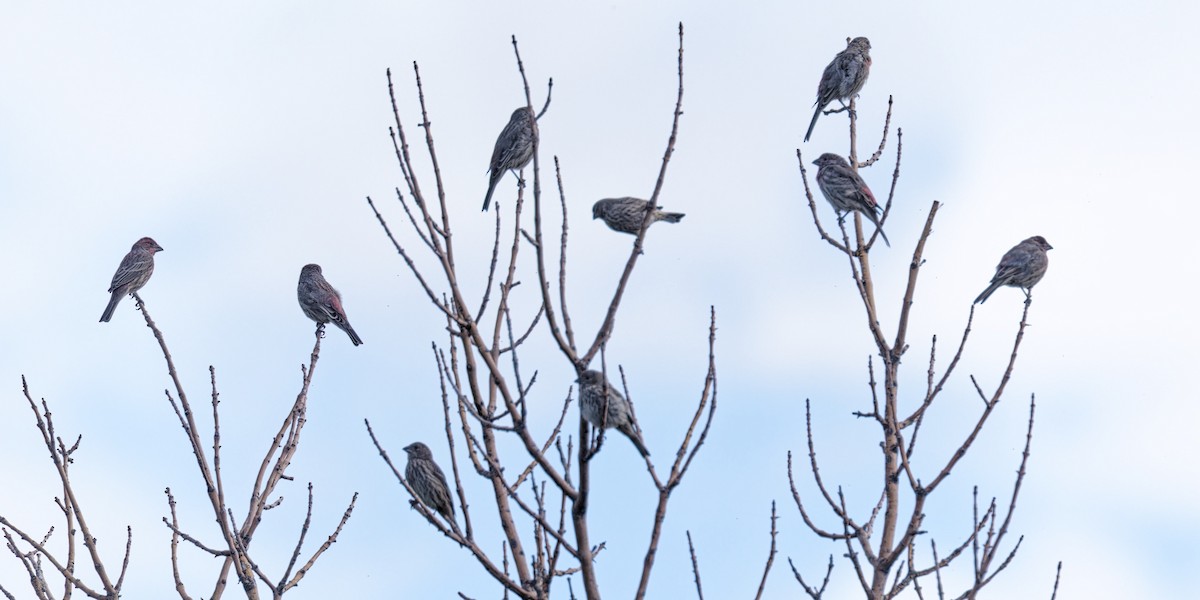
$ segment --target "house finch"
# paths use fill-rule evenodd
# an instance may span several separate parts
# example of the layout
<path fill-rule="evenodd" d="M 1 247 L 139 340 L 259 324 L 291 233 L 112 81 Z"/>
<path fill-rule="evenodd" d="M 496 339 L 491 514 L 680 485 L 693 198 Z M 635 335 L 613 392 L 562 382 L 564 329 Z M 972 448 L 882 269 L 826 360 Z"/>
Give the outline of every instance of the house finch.
<path fill-rule="evenodd" d="M 826 152 L 811 163 L 819 167 L 816 180 L 821 191 L 838 214 L 839 221 L 843 218 L 842 212 L 856 211 L 861 213 L 876 226 L 886 245 L 891 246 L 876 214 L 880 209 L 872 192 L 858 173 L 852 169 L 847 161 L 839 155 Z"/>
<path fill-rule="evenodd" d="M 640 228 L 644 218 L 648 201 L 630 197 L 608 198 L 597 201 L 593 206 L 593 219 L 602 218 L 609 227 L 615 231 L 636 235 Z M 651 224 L 661 220 L 671 223 L 678 223 L 685 215 L 681 213 L 664 212 L 657 206 L 653 214 Z"/>
<path fill-rule="evenodd" d="M 443 515 L 449 522 L 454 523 L 454 511 L 451 494 L 445 477 L 442 471 L 434 461 L 430 449 L 424 444 L 420 442 L 415 442 L 403 448 L 408 456 L 408 460 L 405 471 L 405 477 L 417 496 L 425 505 Z"/>
<path fill-rule="evenodd" d="M 858 36 L 849 42 L 846 49 L 838 53 L 825 69 L 819 83 L 815 111 L 804 139 L 807 142 L 823 109 L 834 100 L 844 103 L 854 97 L 863 88 L 868 76 L 871 63 L 869 52 L 871 47 L 868 38 Z"/>
<path fill-rule="evenodd" d="M 634 421 L 629 403 L 619 391 L 606 381 L 602 373 L 595 370 L 586 370 L 579 377 L 580 388 L 579 393 L 581 415 L 594 427 L 615 428 L 631 440 L 643 457 L 649 456 L 641 435 Z M 602 418 L 602 409 L 607 402 L 607 419 Z"/>
<path fill-rule="evenodd" d="M 996 268 L 996 272 L 990 284 L 973 302 L 982 304 L 996 290 L 1003 285 L 1022 288 L 1028 299 L 1032 287 L 1042 279 L 1048 267 L 1048 257 L 1046 252 L 1053 247 L 1041 236 L 1035 236 L 1022 241 L 1005 253 Z"/>
<path fill-rule="evenodd" d="M 112 295 L 99 321 L 104 322 L 109 322 L 118 303 L 124 296 L 136 293 L 147 283 L 153 272 L 154 266 L 154 253 L 164 250 L 151 237 L 143 237 L 136 242 L 122 260 L 112 279 L 109 291 Z"/>
<path fill-rule="evenodd" d="M 303 267 L 299 279 L 297 291 L 299 303 L 305 315 L 318 323 L 332 323 L 347 333 L 353 344 L 357 346 L 364 343 L 349 323 L 343 308 L 340 294 L 325 280 L 320 265 L 308 264 Z"/>
<path fill-rule="evenodd" d="M 520 170 L 529 163 L 533 156 L 534 145 L 538 136 L 536 121 L 533 111 L 527 107 L 520 107 L 513 112 L 508 123 L 497 138 L 489 165 L 490 180 L 482 211 L 487 211 L 496 185 L 508 170 Z"/>

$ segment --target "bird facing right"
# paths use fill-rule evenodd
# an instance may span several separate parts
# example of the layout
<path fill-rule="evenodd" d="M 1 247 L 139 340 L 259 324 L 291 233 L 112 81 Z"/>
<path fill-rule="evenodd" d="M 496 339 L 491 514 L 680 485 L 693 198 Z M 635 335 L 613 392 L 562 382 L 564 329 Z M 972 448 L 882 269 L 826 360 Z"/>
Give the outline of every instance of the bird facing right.
<path fill-rule="evenodd" d="M 580 408 L 583 418 L 595 427 L 615 428 L 630 439 L 643 457 L 649 456 L 640 432 L 634 422 L 631 407 L 623 395 L 605 379 L 602 372 L 594 370 L 586 370 L 579 377 L 580 388 L 579 393 Z M 607 402 L 607 418 L 603 418 L 605 402 Z"/>
<path fill-rule="evenodd" d="M 143 237 L 134 243 L 130 251 L 125 255 L 113 277 L 108 291 L 112 294 L 99 322 L 109 322 L 119 302 L 124 296 L 136 293 L 147 283 L 153 272 L 154 266 L 154 253 L 164 250 L 151 237 Z"/>
<path fill-rule="evenodd" d="M 850 41 L 845 49 L 837 54 L 825 69 L 819 83 L 815 111 L 803 141 L 808 142 L 819 117 L 826 106 L 835 100 L 845 103 L 858 94 L 865 85 L 871 64 L 869 52 L 871 48 L 869 40 L 865 37 L 857 37 Z"/>
<path fill-rule="evenodd" d="M 891 246 L 876 213 L 881 210 L 873 194 L 861 176 L 851 168 L 849 162 L 838 154 L 824 153 L 811 163 L 819 167 L 816 179 L 818 186 L 823 194 L 838 214 L 839 222 L 843 218 L 841 212 L 856 211 L 861 213 L 876 226 L 886 245 Z"/>
<path fill-rule="evenodd" d="M 342 305 L 341 297 L 337 290 L 330 285 L 324 277 L 320 265 L 308 264 L 303 267 L 299 278 L 297 292 L 298 300 L 304 314 L 317 323 L 332 323 L 347 333 L 355 347 L 363 343 L 361 339 L 349 323 Z"/>
<path fill-rule="evenodd" d="M 482 210 L 487 211 L 496 186 L 502 177 L 510 170 L 519 170 L 526 166 L 532 158 L 538 133 L 535 115 L 529 107 L 521 107 L 513 111 L 509 121 L 497 138 L 489 165 L 490 179 Z"/>
<path fill-rule="evenodd" d="M 644 219 L 648 201 L 631 197 L 608 198 L 597 201 L 593 206 L 593 219 L 602 218 L 611 230 L 636 235 Z M 658 221 L 665 221 L 669 223 L 677 223 L 686 215 L 682 213 L 665 212 L 656 207 L 651 220 L 651 224 Z"/>
<path fill-rule="evenodd" d="M 405 477 L 415 493 L 422 502 L 445 517 L 449 523 L 454 523 L 454 510 L 452 498 L 446 478 L 439 466 L 434 462 L 431 451 L 423 442 L 415 442 L 403 448 L 408 457 L 405 473 Z"/>
<path fill-rule="evenodd" d="M 974 303 L 980 304 L 986 301 L 995 290 L 1004 285 L 1022 288 L 1028 300 L 1030 296 L 1031 288 L 1043 278 L 1048 267 L 1048 258 L 1047 253 L 1052 247 L 1043 236 L 1033 236 L 1021 242 L 1006 252 L 997 266 L 995 274 L 989 286 L 975 299 Z"/>

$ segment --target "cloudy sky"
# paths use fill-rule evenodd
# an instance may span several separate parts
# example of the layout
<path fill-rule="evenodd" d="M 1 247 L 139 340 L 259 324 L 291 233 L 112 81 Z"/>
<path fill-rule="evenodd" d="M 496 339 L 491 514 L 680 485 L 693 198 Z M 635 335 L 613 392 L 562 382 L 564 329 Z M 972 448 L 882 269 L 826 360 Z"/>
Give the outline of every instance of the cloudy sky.
<path fill-rule="evenodd" d="M 1196 165 L 1198 72 L 1197 9 L 1176 2 L 934 3 L 923 7 L 770 2 L 740 8 L 692 3 L 359 3 L 354 9 L 280 2 L 161 6 L 131 3 L 19 3 L 0 8 L 0 238 L 10 283 L 0 377 L 0 514 L 39 534 L 55 524 L 55 478 L 19 387 L 22 374 L 52 406 L 60 435 L 84 437 L 73 466 L 75 488 L 112 567 L 118 564 L 126 523 L 135 531 L 127 597 L 171 596 L 164 487 L 175 490 L 185 528 L 215 545 L 217 537 L 190 451 L 162 394 L 169 382 L 157 345 L 128 300 L 109 324 L 97 324 L 112 272 L 133 241 L 150 234 L 165 248 L 143 296 L 165 334 L 193 403 L 206 401 L 209 365 L 215 365 L 222 402 L 225 479 L 240 511 L 261 455 L 296 394 L 313 329 L 295 304 L 295 278 L 304 263 L 321 263 L 366 343 L 356 349 L 336 330 L 326 341 L 312 390 L 307 428 L 282 505 L 254 538 L 260 560 L 279 572 L 303 515 L 304 481 L 317 487 L 313 541 L 331 529 L 354 491 L 362 494 L 348 528 L 293 595 L 324 599 L 354 588 L 357 597 L 496 597 L 499 591 L 465 553 L 423 524 L 370 444 L 361 421 L 368 417 L 394 456 L 409 442 L 423 439 L 448 461 L 430 342 L 444 342 L 441 320 L 387 241 L 364 200 L 371 195 L 399 231 L 403 217 L 392 190 L 403 183 L 391 149 L 385 69 L 392 68 L 408 134 L 419 136 L 412 63 L 419 62 L 468 292 L 478 297 L 494 221 L 479 212 L 494 137 L 523 98 L 509 39 L 516 34 L 537 98 L 554 77 L 554 103 L 540 122 L 543 182 L 549 189 L 551 156 L 559 156 L 571 219 L 571 308 L 581 338 L 595 330 L 631 242 L 586 217 L 598 197 L 650 195 L 671 125 L 678 21 L 685 24 L 685 115 L 660 201 L 688 218 L 654 227 L 626 298 L 607 357 L 626 368 L 648 443 L 660 467 L 671 457 L 703 383 L 709 306 L 717 310 L 720 402 L 713 433 L 672 504 L 650 592 L 655 598 L 693 585 L 684 530 L 694 535 L 707 595 L 720 598 L 752 596 L 767 552 L 770 503 L 780 501 L 779 556 L 767 596 L 797 597 L 785 557 L 814 579 L 834 553 L 833 598 L 852 597 L 857 587 L 840 546 L 813 537 L 789 500 L 785 453 L 803 450 L 803 401 L 811 399 L 825 480 L 841 483 L 860 515 L 873 504 L 880 463 L 874 428 L 849 413 L 868 407 L 865 366 L 874 351 L 844 259 L 816 237 L 795 161 L 821 70 L 851 35 L 871 38 L 873 67 L 859 104 L 864 146 L 876 144 L 889 94 L 904 137 L 902 174 L 887 229 L 894 246 L 872 252 L 883 327 L 893 330 L 912 250 L 932 200 L 944 202 L 926 251 L 900 393 L 903 407 L 920 401 L 931 336 L 949 347 L 1002 253 L 1022 238 L 1042 234 L 1054 245 L 1008 394 L 980 441 L 927 509 L 929 534 L 948 549 L 969 527 L 971 491 L 1007 499 L 1020 456 L 1030 395 L 1038 397 L 1032 458 L 1009 541 L 1024 533 L 1021 553 L 990 590 L 993 597 L 1049 597 L 1057 561 L 1064 563 L 1060 598 L 1184 597 L 1192 589 L 1179 574 L 1200 571 L 1195 387 L 1186 373 L 1197 364 L 1195 193 L 1146 182 Z M 653 514 L 654 489 L 631 446 L 616 438 L 597 460 L 591 536 L 608 544 L 597 566 L 609 597 L 631 596 Z M 1020 314 L 1022 294 L 1005 288 L 977 312 L 970 348 L 925 432 L 924 478 L 931 478 L 979 410 L 968 373 L 986 388 L 998 382 Z M 572 380 L 570 368 L 543 332 L 532 337 L 522 365 L 540 372 L 535 409 L 546 428 Z M 804 157 L 847 150 L 843 115 L 821 120 Z M 192 594 L 208 595 L 217 561 L 185 547 L 186 581 Z M 0 586 L 24 594 L 27 577 L 15 559 L 0 555 Z M 893 136 L 886 158 L 863 175 L 882 197 L 895 161 Z M 513 297 L 527 314 L 536 310 L 534 272 Z M 470 480 L 476 522 L 487 521 L 485 487 Z M 509 211 L 515 187 L 508 178 L 496 196 Z"/>

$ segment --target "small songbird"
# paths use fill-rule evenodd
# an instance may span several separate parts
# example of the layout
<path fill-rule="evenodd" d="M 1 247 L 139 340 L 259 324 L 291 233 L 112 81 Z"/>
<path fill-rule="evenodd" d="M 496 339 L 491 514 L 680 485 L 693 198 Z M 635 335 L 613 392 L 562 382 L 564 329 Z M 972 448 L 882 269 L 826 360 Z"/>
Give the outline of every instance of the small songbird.
<path fill-rule="evenodd" d="M 1028 300 L 1030 296 L 1031 288 L 1043 278 L 1048 267 L 1047 251 L 1053 249 L 1043 236 L 1034 236 L 1022 241 L 1005 253 L 996 268 L 996 272 L 989 286 L 975 299 L 974 303 L 982 304 L 995 290 L 1004 285 L 1022 288 Z"/>
<path fill-rule="evenodd" d="M 609 198 L 597 201 L 593 206 L 593 219 L 602 218 L 611 230 L 636 235 L 644 219 L 648 201 L 631 197 Z M 660 207 L 656 207 L 653 213 L 651 224 L 658 221 L 665 221 L 669 223 L 678 223 L 686 214 L 662 211 Z"/>
<path fill-rule="evenodd" d="M 164 250 L 151 237 L 143 237 L 134 243 L 130 251 L 125 255 L 113 277 L 108 291 L 112 294 L 99 322 L 109 322 L 117 305 L 124 296 L 136 293 L 147 283 L 153 272 L 154 266 L 154 253 Z"/>
<path fill-rule="evenodd" d="M 630 405 L 623 395 L 605 379 L 601 371 L 587 370 L 580 375 L 579 381 L 580 385 L 579 393 L 580 407 L 583 418 L 595 427 L 615 428 L 630 439 L 643 457 L 649 456 L 640 432 L 635 423 Z M 603 408 L 607 401 L 607 418 L 603 419 Z"/>
<path fill-rule="evenodd" d="M 846 49 L 838 53 L 825 69 L 819 83 L 815 111 L 804 139 L 805 143 L 809 140 L 818 118 L 827 105 L 836 100 L 844 104 L 860 92 L 864 86 L 868 77 L 871 61 L 869 54 L 871 47 L 869 40 L 865 37 L 857 37 L 849 42 Z"/>
<path fill-rule="evenodd" d="M 535 143 L 538 137 L 538 133 L 535 115 L 529 107 L 522 107 L 513 111 L 509 121 L 497 138 L 489 165 L 490 179 L 482 210 L 487 211 L 493 194 L 500 179 L 510 170 L 519 170 L 526 166 L 533 157 Z"/>
<path fill-rule="evenodd" d="M 856 211 L 861 213 L 876 226 L 886 245 L 891 246 L 876 213 L 881 210 L 873 194 L 861 176 L 851 168 L 849 162 L 838 154 L 825 153 L 812 162 L 819 167 L 816 180 L 821 191 L 837 213 L 840 221 L 843 212 Z"/>
<path fill-rule="evenodd" d="M 433 459 L 431 451 L 423 442 L 415 442 L 403 448 L 409 457 L 405 471 L 405 477 L 419 499 L 427 506 L 444 516 L 450 523 L 454 523 L 454 510 L 451 493 L 445 475 Z"/>
<path fill-rule="evenodd" d="M 308 264 L 303 267 L 300 274 L 297 291 L 299 303 L 305 315 L 318 323 L 332 323 L 347 333 L 355 347 L 364 343 L 347 320 L 340 294 L 325 280 L 320 265 Z"/>

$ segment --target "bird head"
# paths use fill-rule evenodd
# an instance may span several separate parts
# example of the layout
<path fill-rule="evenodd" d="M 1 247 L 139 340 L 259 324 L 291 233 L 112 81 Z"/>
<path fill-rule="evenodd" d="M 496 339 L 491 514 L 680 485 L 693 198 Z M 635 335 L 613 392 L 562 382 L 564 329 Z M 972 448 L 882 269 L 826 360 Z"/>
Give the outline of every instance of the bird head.
<path fill-rule="evenodd" d="M 316 264 L 306 264 L 302 269 L 301 274 L 302 276 L 306 275 L 321 274 L 322 272 L 321 267 Z"/>
<path fill-rule="evenodd" d="M 585 385 L 598 384 L 602 383 L 604 378 L 603 374 L 599 371 L 589 369 L 581 373 L 578 380 L 580 384 Z"/>
<path fill-rule="evenodd" d="M 1047 241 L 1044 237 L 1040 236 L 1034 236 L 1025 241 L 1032 243 L 1044 251 L 1054 249 Z"/>
<path fill-rule="evenodd" d="M 857 47 L 863 50 L 870 50 L 871 46 L 868 38 L 864 37 L 856 37 L 848 43 L 848 46 Z"/>
<path fill-rule="evenodd" d="M 849 163 L 840 155 L 832 153 L 825 153 L 816 158 L 812 163 L 820 168 L 828 166 L 834 166 L 839 165 L 848 167 Z"/>
<path fill-rule="evenodd" d="M 143 237 L 134 244 L 134 248 L 139 248 L 153 254 L 164 249 L 159 245 L 150 237 Z"/>
<path fill-rule="evenodd" d="M 432 455 L 430 450 L 423 442 L 415 442 L 403 448 L 410 458 L 427 459 L 431 459 Z"/>
<path fill-rule="evenodd" d="M 510 118 L 510 122 L 518 122 L 522 120 L 533 118 L 533 111 L 527 106 L 523 106 L 514 110 Z"/>

